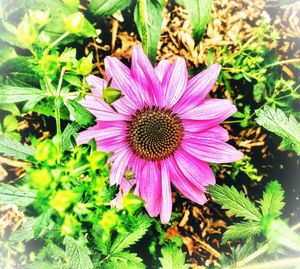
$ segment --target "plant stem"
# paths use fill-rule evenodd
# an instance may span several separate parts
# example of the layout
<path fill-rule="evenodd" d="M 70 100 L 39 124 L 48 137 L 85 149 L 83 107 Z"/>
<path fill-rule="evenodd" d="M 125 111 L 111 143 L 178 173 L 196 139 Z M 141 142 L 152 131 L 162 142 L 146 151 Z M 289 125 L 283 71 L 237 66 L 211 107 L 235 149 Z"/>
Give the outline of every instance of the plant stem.
<path fill-rule="evenodd" d="M 55 115 L 56 125 L 57 135 L 60 136 L 62 134 L 61 129 L 60 114 L 60 106 L 56 103 L 58 103 L 56 100 L 55 104 L 56 102 L 55 107 Z"/>
<path fill-rule="evenodd" d="M 66 32 L 63 34 L 53 42 L 49 45 L 49 49 L 55 46 L 70 34 L 69 32 Z"/>
<path fill-rule="evenodd" d="M 293 258 L 283 259 L 271 261 L 266 262 L 257 264 L 252 264 L 248 266 L 241 267 L 237 267 L 235 268 L 244 269 L 258 269 L 283 268 L 291 268 L 288 266 L 297 265 L 300 263 L 300 259 L 298 256 L 297 258 Z"/>
<path fill-rule="evenodd" d="M 248 263 L 261 255 L 267 251 L 269 247 L 269 243 L 267 243 L 261 247 L 254 252 L 250 255 L 241 261 L 237 263 L 235 267 L 231 267 L 231 266 L 224 269 L 236 268 L 240 268 L 243 269 L 247 268 L 248 269 L 255 269 L 257 268 L 253 266 L 255 265 L 251 265 L 250 267 L 241 267 Z M 291 230 L 298 230 L 296 229 L 300 228 L 300 222 L 298 223 L 292 227 L 291 226 Z M 269 267 L 256 267 L 259 268 L 276 268 L 271 266 Z M 298 262 L 300 262 L 299 260 Z M 266 262 L 265 264 L 267 264 Z"/>
<path fill-rule="evenodd" d="M 273 63 L 267 65 L 262 68 L 267 68 L 279 65 L 288 64 L 299 62 L 300 62 L 300 58 L 295 58 L 297 59 L 291 59 L 280 61 Z"/>
<path fill-rule="evenodd" d="M 63 78 L 65 71 L 65 66 L 64 68 L 63 66 L 61 71 L 59 80 L 57 88 L 56 95 L 59 96 L 60 94 L 61 89 L 62 85 Z"/>

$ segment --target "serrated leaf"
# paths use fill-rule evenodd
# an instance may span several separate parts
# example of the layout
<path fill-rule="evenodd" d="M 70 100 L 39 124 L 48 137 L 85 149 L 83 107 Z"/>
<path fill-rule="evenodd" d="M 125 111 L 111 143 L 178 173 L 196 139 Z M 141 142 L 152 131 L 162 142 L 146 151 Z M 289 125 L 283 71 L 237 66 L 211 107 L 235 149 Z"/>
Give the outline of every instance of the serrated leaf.
<path fill-rule="evenodd" d="M 16 117 L 12 115 L 9 115 L 5 116 L 5 117 L 3 121 L 3 126 L 5 130 L 5 132 L 9 132 L 14 131 L 18 129 L 18 122 L 16 118 L 14 118 Z"/>
<path fill-rule="evenodd" d="M 26 220 L 19 229 L 12 233 L 9 239 L 10 242 L 20 242 L 24 241 L 26 242 L 32 240 L 34 237 L 34 229 L 36 222 L 36 218 L 32 218 L 30 219 L 26 219 Z"/>
<path fill-rule="evenodd" d="M 53 213 L 53 209 L 49 208 L 46 212 L 42 214 L 37 218 L 36 219 L 36 223 L 34 229 L 34 236 L 35 238 L 39 238 L 43 236 L 46 232 L 52 229 L 54 225 L 54 223 L 51 218 L 51 217 Z"/>
<path fill-rule="evenodd" d="M 185 265 L 186 254 L 182 252 L 181 248 L 177 247 L 176 244 L 172 243 L 162 248 L 161 252 L 163 257 L 159 258 L 162 266 L 160 269 L 188 269 L 190 265 L 186 264 Z"/>
<path fill-rule="evenodd" d="M 79 132 L 80 126 L 75 122 L 71 123 L 73 124 L 68 124 L 63 132 L 61 140 L 62 140 L 62 145 L 61 150 L 64 151 L 69 149 L 71 145 L 71 137 L 73 136 L 75 139 L 77 135 L 78 130 Z"/>
<path fill-rule="evenodd" d="M 137 4 L 134 11 L 134 20 L 137 27 L 138 32 L 142 40 L 142 45 L 145 52 L 148 56 L 151 62 L 154 63 L 155 61 L 159 38 L 161 33 L 161 29 L 163 18 L 163 9 L 165 5 L 166 1 L 164 0 L 140 0 Z"/>
<path fill-rule="evenodd" d="M 240 222 L 242 223 L 237 223 L 228 227 L 222 238 L 222 244 L 226 243 L 228 241 L 232 241 L 243 240 L 251 238 L 261 232 L 261 228 L 259 223 L 257 222 Z"/>
<path fill-rule="evenodd" d="M 199 43 L 206 29 L 206 27 L 211 18 L 211 16 L 212 0 L 184 0 L 184 4 L 187 9 L 189 13 L 190 20 L 193 28 L 193 35 L 196 45 Z"/>
<path fill-rule="evenodd" d="M 210 193 L 222 207 L 222 208 L 227 210 L 238 217 L 242 217 L 248 220 L 259 221 L 262 217 L 255 204 L 250 201 L 242 192 L 238 192 L 233 186 L 231 188 L 225 185 L 222 186 L 218 185 L 210 186 L 209 185 L 208 190 Z"/>
<path fill-rule="evenodd" d="M 130 5 L 131 1 L 132 0 L 122 0 L 124 1 L 116 0 L 109 0 L 111 1 L 103 0 L 92 0 L 89 6 L 90 7 L 88 7 L 92 14 L 103 17 L 114 14 L 116 12 L 120 10 L 122 10 L 126 8 Z"/>
<path fill-rule="evenodd" d="M 36 196 L 36 191 L 30 190 L 22 190 L 13 186 L 9 184 L 0 183 L 0 204 L 15 204 L 21 206 L 26 206 L 33 202 Z"/>
<path fill-rule="evenodd" d="M 135 231 L 122 234 L 119 234 L 116 238 L 111 247 L 109 252 L 110 254 L 120 252 L 134 244 L 143 237 L 143 236 L 147 231 L 151 224 L 151 218 L 150 218 L 146 215 L 141 214 L 137 216 L 136 221 L 137 228 Z"/>
<path fill-rule="evenodd" d="M 8 138 L 7 136 L 0 136 L 0 154 L 3 154 L 4 156 L 13 157 L 11 158 L 27 161 L 32 161 L 35 153 L 35 149 L 24 143 L 25 144 L 23 144 L 16 140 Z"/>
<path fill-rule="evenodd" d="M 40 100 L 46 97 L 45 92 L 39 89 L 35 88 L 25 87 L 21 87 L 4 85 L 0 85 L 0 104 L 4 104 L 15 103 L 26 101 L 38 98 Z"/>
<path fill-rule="evenodd" d="M 70 113 L 75 119 L 78 124 L 84 127 L 88 127 L 94 125 L 95 121 L 95 116 L 87 110 L 81 105 L 77 102 L 69 99 L 70 100 L 67 100 L 66 104 L 70 112 Z"/>
<path fill-rule="evenodd" d="M 263 216 L 270 215 L 274 216 L 272 217 L 277 217 L 281 215 L 281 209 L 284 207 L 285 203 L 283 202 L 284 198 L 284 191 L 278 181 L 271 181 L 266 188 L 265 192 L 263 194 L 263 199 L 260 201 L 261 205 L 261 209 Z"/>
<path fill-rule="evenodd" d="M 260 125 L 272 132 L 273 132 L 284 139 L 286 144 L 288 141 L 293 150 L 300 156 L 300 125 L 297 121 L 294 116 L 290 115 L 288 118 L 283 111 L 279 109 L 275 110 L 269 106 L 265 106 L 257 111 L 256 112 L 257 115 L 256 122 Z"/>
<path fill-rule="evenodd" d="M 246 242 L 242 244 L 237 246 L 236 248 L 232 248 L 232 256 L 231 265 L 234 264 L 235 264 L 242 260 L 254 252 L 255 248 L 255 241 L 253 238 L 249 238 L 251 239 L 246 240 Z"/>
<path fill-rule="evenodd" d="M 108 261 L 104 264 L 103 268 L 108 269 L 125 269 L 123 268 L 130 269 L 146 269 L 146 266 L 142 263 L 142 259 L 138 257 L 136 253 L 122 252 L 118 253 L 116 253 L 111 256 L 110 257 Z"/>
<path fill-rule="evenodd" d="M 92 269 L 93 265 L 91 260 L 89 256 L 90 252 L 86 244 L 86 239 L 82 238 L 78 239 L 80 240 L 76 240 L 73 238 L 69 237 L 65 237 L 64 242 L 66 246 L 66 251 L 68 267 L 70 269 Z"/>

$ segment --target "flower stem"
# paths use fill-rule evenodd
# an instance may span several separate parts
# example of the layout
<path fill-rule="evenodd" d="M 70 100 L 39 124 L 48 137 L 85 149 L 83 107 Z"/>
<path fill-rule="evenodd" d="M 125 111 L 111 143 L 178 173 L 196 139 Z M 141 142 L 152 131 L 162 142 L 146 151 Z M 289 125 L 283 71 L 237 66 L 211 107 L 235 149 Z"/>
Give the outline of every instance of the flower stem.
<path fill-rule="evenodd" d="M 49 45 L 49 48 L 51 48 L 55 46 L 70 34 L 69 32 L 66 32 L 63 34 L 53 42 Z"/>
<path fill-rule="evenodd" d="M 279 65 L 288 64 L 300 62 L 300 58 L 295 58 L 297 59 L 291 59 L 280 61 L 266 65 L 266 66 L 263 67 L 266 68 L 267 68 Z"/>
<path fill-rule="evenodd" d="M 269 243 L 267 243 L 261 247 L 254 252 L 250 255 L 236 264 L 236 266 L 232 267 L 231 266 L 224 269 L 231 269 L 229 268 L 235 269 L 239 268 L 244 269 L 256 269 L 261 268 L 259 269 L 268 268 L 275 268 L 280 265 L 273 264 L 269 265 L 271 263 L 277 263 L 273 261 L 272 262 L 268 262 L 260 264 L 257 265 L 257 267 L 255 267 L 255 265 L 244 267 L 243 266 L 247 264 L 267 251 L 269 247 Z M 290 230 L 297 230 L 299 227 L 300 229 L 300 222 L 290 228 L 292 229 Z M 277 262 L 280 263 L 281 266 L 283 264 L 279 262 L 289 260 L 291 259 L 287 259 L 285 260 L 281 260 Z M 258 266 L 265 265 L 267 264 L 270 267 L 258 267 Z M 300 262 L 299 259 L 298 262 Z"/>

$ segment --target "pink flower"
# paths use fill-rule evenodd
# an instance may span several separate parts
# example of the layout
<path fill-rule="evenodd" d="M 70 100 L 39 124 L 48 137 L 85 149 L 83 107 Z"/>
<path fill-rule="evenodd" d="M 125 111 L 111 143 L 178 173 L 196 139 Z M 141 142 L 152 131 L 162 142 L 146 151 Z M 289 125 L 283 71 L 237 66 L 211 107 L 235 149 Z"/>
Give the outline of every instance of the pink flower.
<path fill-rule="evenodd" d="M 161 223 L 167 223 L 171 217 L 172 207 L 171 182 L 184 196 L 199 204 L 206 203 L 205 186 L 215 183 L 215 177 L 207 162 L 212 163 L 234 162 L 242 158 L 243 154 L 225 142 L 229 139 L 227 130 L 218 125 L 224 120 L 236 112 L 236 108 L 230 100 L 216 99 L 211 98 L 205 99 L 215 82 L 221 69 L 220 65 L 214 64 L 188 81 L 187 70 L 184 59 L 179 57 L 172 65 L 167 60 L 163 60 L 154 68 L 138 44 L 133 50 L 131 70 L 114 57 L 106 57 L 105 62 L 106 74 L 108 79 L 112 79 L 112 87 L 121 90 L 124 96 L 113 103 L 115 111 L 101 99 L 103 88 L 107 85 L 106 81 L 91 75 L 86 79 L 91 86 L 93 96 L 87 96 L 80 103 L 97 117 L 97 125 L 81 133 L 77 139 L 78 144 L 86 143 L 91 139 L 95 139 L 99 150 L 114 153 L 110 160 L 112 164 L 110 179 L 110 183 L 120 185 L 121 193 L 128 193 L 134 186 L 134 192 L 142 197 L 146 202 L 145 207 L 151 217 L 160 215 Z M 124 172 L 129 169 L 134 172 L 136 178 L 129 180 L 124 178 Z"/>

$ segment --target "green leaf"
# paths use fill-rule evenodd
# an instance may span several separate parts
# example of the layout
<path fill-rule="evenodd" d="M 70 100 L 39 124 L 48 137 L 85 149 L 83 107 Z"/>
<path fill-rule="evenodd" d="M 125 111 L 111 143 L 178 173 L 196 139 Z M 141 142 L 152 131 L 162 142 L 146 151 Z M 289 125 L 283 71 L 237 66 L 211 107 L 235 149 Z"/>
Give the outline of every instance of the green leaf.
<path fill-rule="evenodd" d="M 171 243 L 161 249 L 162 257 L 160 258 L 159 259 L 161 263 L 162 267 L 159 268 L 161 269 L 188 269 L 190 266 L 187 264 L 185 264 L 186 254 L 182 252 L 181 248 L 177 247 L 175 243 Z"/>
<path fill-rule="evenodd" d="M 79 132 L 80 126 L 75 122 L 72 123 L 67 125 L 64 131 L 63 130 L 62 139 L 62 146 L 61 148 L 62 152 L 69 149 L 71 145 L 71 137 L 72 137 L 76 138 L 77 134 L 78 130 Z"/>
<path fill-rule="evenodd" d="M 33 63 L 36 60 L 32 57 L 27 57 L 19 56 L 8 60 L 1 65 L 0 70 L 0 74 L 2 75 L 1 79 L 1 83 L 13 86 L 26 87 L 38 87 L 39 85 L 39 80 L 33 69 L 34 66 Z"/>
<path fill-rule="evenodd" d="M 50 230 L 54 227 L 54 223 L 51 218 L 51 217 L 53 214 L 53 209 L 50 208 L 36 219 L 36 223 L 34 229 L 34 237 L 36 238 L 40 238 Z"/>
<path fill-rule="evenodd" d="M 11 139 L 5 136 L 0 136 L 0 153 L 1 153 L 5 156 L 12 157 L 12 158 L 31 162 L 33 160 L 34 152 L 35 154 L 35 149 L 26 144 L 23 144 L 17 141 L 18 140 Z"/>
<path fill-rule="evenodd" d="M 71 114 L 75 119 L 78 124 L 84 127 L 88 127 L 94 125 L 95 121 L 95 116 L 92 114 L 81 105 L 77 102 L 73 100 L 69 99 L 66 104 Z"/>
<path fill-rule="evenodd" d="M 281 210 L 284 206 L 285 204 L 283 200 L 284 200 L 284 191 L 278 181 L 271 181 L 266 188 L 265 192 L 263 194 L 263 199 L 260 201 L 262 214 L 264 216 L 268 215 L 272 215 L 274 217 L 279 217 L 281 214 Z"/>
<path fill-rule="evenodd" d="M 184 4 L 187 9 L 189 13 L 189 15 L 193 29 L 193 34 L 196 46 L 199 43 L 206 29 L 206 27 L 211 18 L 211 16 L 212 0 L 184 0 Z"/>
<path fill-rule="evenodd" d="M 255 204 L 250 201 L 242 192 L 238 192 L 233 186 L 231 188 L 225 185 L 222 186 L 218 185 L 210 186 L 209 185 L 208 190 L 212 196 L 217 200 L 215 201 L 221 205 L 223 209 L 225 209 L 234 214 L 238 217 L 242 217 L 248 220 L 260 221 L 261 217 L 262 217 Z"/>
<path fill-rule="evenodd" d="M 0 88 L 0 104 L 17 103 L 19 102 L 26 101 L 38 98 L 40 100 L 46 97 L 45 92 L 41 90 L 36 88 L 24 87 L 11 86 L 5 85 L 1 85 Z"/>
<path fill-rule="evenodd" d="M 9 104 L 0 104 L 0 110 L 2 110 L 10 112 L 14 115 L 19 116 L 20 114 L 20 112 L 17 106 L 16 105 L 16 104 L 11 103 Z"/>
<path fill-rule="evenodd" d="M 256 122 L 268 130 L 276 134 L 281 137 L 290 144 L 292 149 L 300 156 L 300 125 L 297 121 L 294 116 L 290 115 L 288 118 L 281 109 L 276 110 L 268 106 L 264 106 L 263 109 L 259 109 L 256 113 L 258 117 L 256 118 Z"/>
<path fill-rule="evenodd" d="M 7 115 L 7 117 L 6 115 L 3 121 L 3 126 L 5 130 L 5 132 L 9 132 L 14 131 L 18 129 L 18 120 L 14 117 L 16 116 L 11 115 Z"/>
<path fill-rule="evenodd" d="M 150 226 L 152 221 L 151 220 L 147 215 L 139 214 L 136 219 L 136 225 L 137 229 L 134 231 L 126 233 L 119 234 L 116 238 L 111 247 L 109 253 L 115 253 L 120 252 L 134 244 L 143 237 L 143 236 L 147 231 Z"/>
<path fill-rule="evenodd" d="M 260 233 L 261 231 L 260 223 L 256 222 L 240 222 L 242 223 L 237 223 L 228 227 L 222 238 L 222 244 L 226 243 L 228 241 L 232 241 L 243 240 L 251 238 L 256 235 Z"/>
<path fill-rule="evenodd" d="M 9 184 L 0 184 L 0 204 L 15 204 L 20 206 L 25 207 L 31 203 L 33 202 L 36 197 L 36 191 L 30 190 L 22 190 L 13 186 Z"/>
<path fill-rule="evenodd" d="M 20 242 L 24 241 L 26 242 L 32 240 L 34 237 L 34 229 L 36 222 L 36 218 L 28 218 L 30 219 L 26 219 L 26 220 L 19 229 L 12 233 L 9 239 L 10 242 Z"/>
<path fill-rule="evenodd" d="M 108 262 L 105 263 L 103 267 L 106 269 L 125 269 L 123 268 L 130 269 L 146 269 L 146 266 L 142 263 L 142 259 L 138 257 L 136 253 L 122 252 L 114 254 L 111 257 L 110 255 Z"/>
<path fill-rule="evenodd" d="M 114 14 L 116 12 L 120 10 L 122 10 L 126 8 L 130 5 L 131 1 L 132 0 L 121 0 L 123 1 L 117 0 L 109 0 L 111 1 L 103 0 L 92 0 L 88 8 L 89 8 L 90 12 L 97 16 L 103 17 Z"/>
<path fill-rule="evenodd" d="M 64 242 L 66 246 L 66 251 L 68 266 L 69 269 L 92 269 L 93 265 L 91 260 L 89 256 L 90 252 L 86 244 L 86 240 L 85 238 L 81 238 L 77 240 L 73 238 L 69 237 L 65 237 Z"/>
<path fill-rule="evenodd" d="M 165 5 L 166 1 L 164 0 L 139 0 L 135 8 L 134 15 L 134 20 L 137 27 L 138 32 L 142 40 L 143 49 L 148 56 L 151 62 L 155 63 L 157 49 L 160 36 L 162 23 L 163 19 L 163 9 Z"/>
<path fill-rule="evenodd" d="M 233 265 L 241 261 L 248 256 L 254 252 L 255 248 L 255 240 L 252 238 L 251 238 L 246 241 L 246 242 L 242 244 L 237 246 L 236 248 L 232 248 L 232 259 L 230 265 Z"/>

